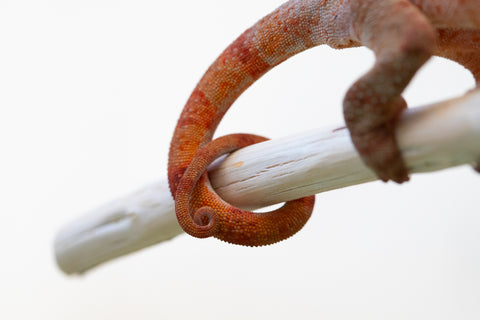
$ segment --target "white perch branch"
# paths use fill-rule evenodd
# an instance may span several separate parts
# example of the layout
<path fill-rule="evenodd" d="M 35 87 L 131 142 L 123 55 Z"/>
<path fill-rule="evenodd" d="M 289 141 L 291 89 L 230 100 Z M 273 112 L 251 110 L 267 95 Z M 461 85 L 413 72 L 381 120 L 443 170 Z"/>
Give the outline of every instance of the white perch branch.
<path fill-rule="evenodd" d="M 225 200 L 240 207 L 256 208 L 330 190 L 376 180 L 372 172 L 364 166 L 353 147 L 346 129 L 339 128 L 335 130 L 310 132 L 292 137 L 269 141 L 242 149 L 229 156 L 226 160 L 211 168 L 210 173 L 213 186 Z M 97 209 L 64 227 L 55 238 L 55 251 L 58 265 L 67 274 L 82 273 L 101 263 L 175 237 L 183 232 L 176 221 L 173 202 L 165 179 L 137 192 Z M 473 165 L 480 156 L 480 89 L 459 98 L 422 107 L 408 109 L 401 118 L 397 133 L 399 144 L 411 173 L 428 172 L 465 164 Z"/>

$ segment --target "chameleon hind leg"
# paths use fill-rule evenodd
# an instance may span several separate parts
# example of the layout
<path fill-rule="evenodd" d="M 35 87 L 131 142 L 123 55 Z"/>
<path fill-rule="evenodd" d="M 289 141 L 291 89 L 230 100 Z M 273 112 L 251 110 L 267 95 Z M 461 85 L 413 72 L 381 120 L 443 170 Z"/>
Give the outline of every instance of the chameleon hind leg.
<path fill-rule="evenodd" d="M 372 69 L 352 85 L 344 99 L 344 117 L 350 132 L 353 143 L 366 165 L 373 169 L 379 178 L 384 181 L 392 180 L 401 183 L 409 179 L 407 169 L 396 141 L 395 132 L 395 125 L 399 116 L 406 106 L 401 94 L 417 71 L 433 54 L 435 46 L 435 30 L 428 20 L 416 7 L 406 0 L 378 1 L 370 0 L 371 10 L 362 10 L 353 8 L 351 12 L 361 12 L 354 23 L 362 43 L 374 51 L 376 60 Z M 356 5 L 364 5 L 366 1 L 358 1 Z"/>

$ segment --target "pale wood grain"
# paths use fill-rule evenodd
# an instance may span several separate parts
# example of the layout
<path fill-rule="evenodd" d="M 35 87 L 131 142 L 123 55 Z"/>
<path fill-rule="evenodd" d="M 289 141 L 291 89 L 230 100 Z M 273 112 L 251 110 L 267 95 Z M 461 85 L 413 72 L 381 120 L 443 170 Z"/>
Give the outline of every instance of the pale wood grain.
<path fill-rule="evenodd" d="M 329 130 L 317 130 L 294 136 L 265 142 L 242 149 L 229 156 L 223 162 L 213 165 L 210 171 L 212 184 L 223 199 L 237 206 L 245 208 L 257 208 L 309 195 L 376 180 L 372 171 L 364 166 L 353 147 L 346 129 L 340 125 Z M 67 274 L 83 273 L 97 265 L 115 258 L 170 239 L 183 232 L 176 221 L 173 202 L 165 179 L 99 208 L 66 225 L 58 234 L 55 240 L 55 250 L 58 266 Z M 399 144 L 411 173 L 428 172 L 466 164 L 473 165 L 476 159 L 480 159 L 480 91 L 476 90 L 456 99 L 407 110 L 400 121 L 397 133 Z"/>

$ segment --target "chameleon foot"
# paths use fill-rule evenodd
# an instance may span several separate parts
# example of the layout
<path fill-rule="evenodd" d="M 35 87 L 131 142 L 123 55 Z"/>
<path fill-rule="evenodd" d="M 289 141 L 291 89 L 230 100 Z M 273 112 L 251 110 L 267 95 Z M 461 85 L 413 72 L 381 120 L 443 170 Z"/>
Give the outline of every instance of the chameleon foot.
<path fill-rule="evenodd" d="M 397 144 L 395 137 L 393 124 L 387 124 L 385 125 L 360 135 L 352 135 L 352 140 L 366 165 L 373 169 L 378 177 L 385 182 L 389 180 L 392 180 L 398 183 L 401 183 L 409 180 L 407 169 Z"/>
<path fill-rule="evenodd" d="M 354 85 L 347 94 L 344 101 L 344 114 L 347 126 L 349 129 L 352 141 L 355 147 L 359 153 L 364 163 L 374 171 L 378 178 L 385 182 L 390 180 L 401 183 L 409 180 L 407 168 L 400 151 L 396 140 L 395 131 L 396 123 L 399 116 L 406 107 L 406 103 L 403 98 L 399 97 L 385 104 L 379 103 L 375 103 L 362 97 L 362 89 Z M 369 108 L 371 112 L 366 112 Z M 364 99 L 358 99 L 359 96 Z"/>

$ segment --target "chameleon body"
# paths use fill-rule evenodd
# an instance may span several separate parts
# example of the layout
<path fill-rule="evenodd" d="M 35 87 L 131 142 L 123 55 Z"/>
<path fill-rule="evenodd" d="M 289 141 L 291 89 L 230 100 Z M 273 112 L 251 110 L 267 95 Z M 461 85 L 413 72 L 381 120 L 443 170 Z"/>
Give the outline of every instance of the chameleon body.
<path fill-rule="evenodd" d="M 313 196 L 286 203 L 284 207 L 267 214 L 257 214 L 232 207 L 217 196 L 209 184 L 206 168 L 217 156 L 265 139 L 251 135 L 230 135 L 211 142 L 216 128 L 224 115 L 239 95 L 270 69 L 296 54 L 314 46 L 326 44 L 335 49 L 363 46 L 370 48 L 375 53 L 376 61 L 373 67 L 350 87 L 344 98 L 344 116 L 354 144 L 365 163 L 384 181 L 392 180 L 400 183 L 408 180 L 408 171 L 398 148 L 394 133 L 396 119 L 406 106 L 401 94 L 419 68 L 434 54 L 456 61 L 471 71 L 478 85 L 480 78 L 480 0 L 290 0 L 263 18 L 237 38 L 212 64 L 201 79 L 188 100 L 179 118 L 170 147 L 168 177 L 171 192 L 176 201 L 176 213 L 180 224 L 187 233 L 197 237 L 213 236 L 231 243 L 254 246 L 266 245 L 285 239 L 297 232 L 306 223 L 313 209 Z"/>

